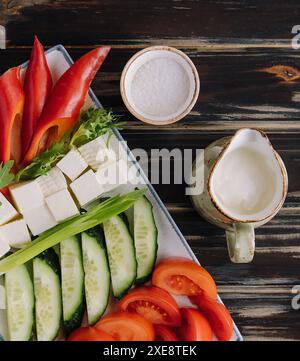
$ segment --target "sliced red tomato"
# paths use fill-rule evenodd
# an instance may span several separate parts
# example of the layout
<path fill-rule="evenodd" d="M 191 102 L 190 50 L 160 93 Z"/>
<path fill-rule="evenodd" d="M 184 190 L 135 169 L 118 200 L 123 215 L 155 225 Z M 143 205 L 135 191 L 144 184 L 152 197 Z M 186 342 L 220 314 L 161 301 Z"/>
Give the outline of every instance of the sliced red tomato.
<path fill-rule="evenodd" d="M 216 285 L 212 277 L 205 269 L 189 259 L 183 258 L 169 258 L 171 259 L 166 259 L 160 262 L 155 269 L 152 276 L 152 284 L 174 294 L 191 296 L 203 293 L 216 300 L 217 296 L 217 290 Z"/>
<path fill-rule="evenodd" d="M 107 316 L 100 320 L 95 326 L 99 330 L 103 331 L 111 335 L 118 341 L 153 341 L 155 336 L 154 329 L 153 325 L 149 321 L 137 314 L 125 312 L 119 312 Z"/>
<path fill-rule="evenodd" d="M 179 341 L 179 339 L 175 332 L 169 327 L 162 325 L 156 325 L 154 326 L 155 332 L 155 341 Z"/>
<path fill-rule="evenodd" d="M 198 306 L 200 310 L 205 316 L 208 320 L 214 332 L 218 339 L 222 341 L 226 341 L 230 340 L 233 334 L 233 321 L 228 311 L 224 305 L 204 295 L 199 295 L 197 296 L 190 297 L 191 302 Z"/>
<path fill-rule="evenodd" d="M 191 308 L 181 308 L 182 320 L 182 326 L 180 329 L 180 333 L 182 340 L 187 341 L 212 341 L 213 333 L 210 325 L 207 319 L 200 312 L 195 309 Z"/>
<path fill-rule="evenodd" d="M 99 330 L 93 327 L 82 327 L 72 332 L 68 339 L 68 341 L 115 341 L 115 339 L 109 334 L 108 334 L 101 330 Z"/>
<path fill-rule="evenodd" d="M 179 326 L 181 323 L 181 315 L 177 304 L 173 297 L 166 291 L 157 287 L 151 286 L 143 287 L 135 288 L 130 292 L 120 301 L 119 305 L 120 311 L 136 312 L 154 324 L 160 324 L 172 326 Z"/>

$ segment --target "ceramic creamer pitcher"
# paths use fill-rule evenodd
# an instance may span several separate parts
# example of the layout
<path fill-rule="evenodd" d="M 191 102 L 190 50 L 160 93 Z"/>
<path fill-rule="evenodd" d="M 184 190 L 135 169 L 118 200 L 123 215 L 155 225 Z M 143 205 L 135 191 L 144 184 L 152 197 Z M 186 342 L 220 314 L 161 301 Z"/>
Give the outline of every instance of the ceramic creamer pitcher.
<path fill-rule="evenodd" d="M 229 255 L 232 262 L 239 263 L 247 263 L 252 261 L 255 248 L 255 238 L 254 229 L 264 224 L 277 214 L 284 202 L 287 192 L 288 179 L 286 169 L 282 160 L 274 149 L 265 133 L 256 129 L 245 128 L 237 131 L 234 136 L 220 139 L 209 145 L 204 152 L 204 157 L 195 160 L 193 168 L 193 175 L 197 174 L 198 178 L 202 173 L 203 190 L 201 194 L 191 196 L 195 208 L 205 219 L 214 224 L 225 229 Z"/>

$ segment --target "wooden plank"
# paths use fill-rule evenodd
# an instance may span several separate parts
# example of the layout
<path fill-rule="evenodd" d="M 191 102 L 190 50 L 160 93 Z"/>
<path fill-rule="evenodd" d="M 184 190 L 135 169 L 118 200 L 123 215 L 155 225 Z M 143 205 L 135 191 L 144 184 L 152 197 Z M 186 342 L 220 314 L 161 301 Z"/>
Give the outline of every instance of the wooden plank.
<path fill-rule="evenodd" d="M 189 55 L 195 64 L 200 75 L 201 87 L 199 99 L 193 110 L 185 120 L 178 124 L 187 127 L 196 126 L 205 121 L 215 122 L 220 120 L 227 121 L 244 121 L 253 122 L 263 120 L 282 123 L 288 120 L 298 120 L 300 113 L 299 101 L 300 97 L 299 80 L 300 59 L 294 51 L 278 52 L 263 52 L 257 51 L 249 53 L 240 52 L 214 53 L 202 53 L 186 50 L 187 55 Z M 97 93 L 105 106 L 127 115 L 129 120 L 135 120 L 125 111 L 120 97 L 119 86 L 120 74 L 126 62 L 134 52 L 126 50 L 112 50 L 110 63 L 96 79 L 94 85 Z"/>
<path fill-rule="evenodd" d="M 261 126 L 267 130 L 276 129 L 281 132 L 286 131 L 290 132 L 298 129 L 297 121 L 300 117 L 300 88 L 299 84 L 300 56 L 294 51 L 257 51 L 249 53 L 239 52 L 230 52 L 221 54 L 213 52 L 204 54 L 186 49 L 186 52 L 194 62 L 199 72 L 201 80 L 201 90 L 199 99 L 192 112 L 183 120 L 175 125 L 164 127 L 161 131 L 169 132 L 169 130 L 195 132 L 200 131 L 226 133 L 243 125 L 248 126 L 260 126 L 259 122 L 264 121 Z M 135 53 L 131 50 L 125 49 L 121 50 L 113 50 L 93 83 L 93 88 L 105 107 L 109 108 L 126 116 L 130 130 L 139 132 L 155 130 L 157 127 L 146 125 L 138 121 L 126 111 L 121 98 L 119 88 L 120 74 L 128 59 Z M 10 66 L 16 65 L 28 59 L 30 53 L 30 49 L 8 49 L 0 54 L 0 73 Z M 86 49 L 71 49 L 71 55 L 76 59 L 86 51 Z"/>
<path fill-rule="evenodd" d="M 32 1 L 3 0 L 6 6 L 5 21 L 9 20 L 9 27 L 8 38 L 11 43 L 17 45 L 30 45 L 34 34 L 37 33 L 48 45 L 56 43 L 58 38 L 66 44 L 72 45 L 85 44 L 92 45 L 102 43 L 119 43 L 132 45 L 150 43 L 167 38 L 172 43 L 177 46 L 187 38 L 191 46 L 196 48 L 198 43 L 204 41 L 210 46 L 210 39 L 215 39 L 215 43 L 225 43 L 227 38 L 233 44 L 245 44 L 247 38 L 258 44 L 262 40 L 275 40 L 273 44 L 291 40 L 291 27 L 299 22 L 300 5 L 297 0 L 286 1 L 274 0 L 270 3 L 257 0 L 251 0 L 246 2 L 239 0 L 232 1 L 220 0 L 204 1 L 200 0 L 134 0 L 120 1 L 116 0 L 88 1 Z M 48 23 L 56 26 L 44 26 Z"/>
<path fill-rule="evenodd" d="M 239 297 L 230 300 L 224 299 L 226 306 L 230 302 L 229 309 L 241 330 L 246 340 L 275 340 L 280 341 L 295 340 L 299 340 L 300 336 L 300 330 L 299 326 L 300 322 L 300 312 L 296 311 L 291 308 L 291 298 L 282 296 L 275 299 L 273 295 L 272 298 L 266 298 L 261 294 L 256 298 L 248 298 Z"/>

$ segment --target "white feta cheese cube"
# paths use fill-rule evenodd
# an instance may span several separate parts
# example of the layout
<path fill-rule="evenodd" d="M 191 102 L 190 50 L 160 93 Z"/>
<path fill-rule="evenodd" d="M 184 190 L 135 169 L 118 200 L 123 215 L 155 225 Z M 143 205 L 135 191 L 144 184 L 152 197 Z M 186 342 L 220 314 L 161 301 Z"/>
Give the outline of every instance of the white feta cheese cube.
<path fill-rule="evenodd" d="M 81 155 L 92 169 L 96 170 L 111 163 L 116 161 L 117 157 L 115 153 L 112 149 L 108 149 L 106 145 L 105 141 L 103 137 L 99 137 L 94 140 L 82 146 L 78 149 Z"/>
<path fill-rule="evenodd" d="M 57 225 L 57 223 L 46 204 L 40 206 L 25 213 L 24 216 L 26 222 L 31 232 L 34 236 L 38 235 L 46 231 L 47 230 L 52 228 Z"/>
<path fill-rule="evenodd" d="M 129 176 L 127 164 L 124 160 L 119 160 L 119 161 L 112 164 L 111 164 L 105 168 L 101 168 L 96 172 L 96 176 L 97 180 L 101 185 L 105 191 L 106 192 L 108 192 L 117 187 L 124 184 L 127 184 L 129 180 Z"/>
<path fill-rule="evenodd" d="M 123 178 L 124 182 L 124 183 L 119 185 L 114 188 L 110 186 L 110 189 L 105 192 L 104 197 L 112 197 L 119 194 L 125 194 L 135 190 L 137 188 L 143 188 L 146 184 L 135 165 L 133 163 L 129 162 L 130 163 L 127 163 L 127 180 L 126 177 Z M 122 164 L 121 169 L 123 169 L 124 171 L 125 166 L 123 162 L 120 160 L 121 164 Z M 126 179 L 127 181 L 125 184 Z"/>
<path fill-rule="evenodd" d="M 44 204 L 44 199 L 43 194 L 41 190 L 37 181 L 32 181 L 20 183 L 9 188 L 14 202 L 18 210 L 23 214 L 31 210 L 41 206 Z"/>
<path fill-rule="evenodd" d="M 57 222 L 61 222 L 67 219 L 77 215 L 79 214 L 79 211 L 71 195 L 67 189 L 64 189 L 57 192 L 46 198 L 46 203 L 48 206 L 52 214 Z"/>
<path fill-rule="evenodd" d="M 69 179 L 73 181 L 74 180 L 84 172 L 84 170 L 89 166 L 77 150 L 72 150 L 64 156 L 57 164 L 57 166 Z"/>
<path fill-rule="evenodd" d="M 127 151 L 127 144 L 125 140 L 121 141 L 115 136 L 117 135 L 111 134 L 109 131 L 102 136 L 107 147 L 115 153 L 117 158 L 116 160 L 123 159 L 127 161 L 128 157 Z"/>
<path fill-rule="evenodd" d="M 0 258 L 2 257 L 10 251 L 10 247 L 8 243 L 8 242 L 3 239 L 0 238 Z"/>
<path fill-rule="evenodd" d="M 1 242 L 2 241 L 7 242 L 11 247 L 16 248 L 21 248 L 25 245 L 31 241 L 31 239 L 26 223 L 24 219 L 19 219 L 17 220 L 4 225 L 0 226 L 0 244 Z"/>
<path fill-rule="evenodd" d="M 37 178 L 37 181 L 40 187 L 44 197 L 47 197 L 63 189 L 67 189 L 67 182 L 65 177 L 61 171 L 58 167 L 54 167 L 46 174 Z"/>
<path fill-rule="evenodd" d="M 15 209 L 12 205 L 0 191 L 0 225 L 2 225 L 10 221 L 18 215 L 17 211 Z"/>
<path fill-rule="evenodd" d="M 70 186 L 80 205 L 83 206 L 98 198 L 103 192 L 104 190 L 103 189 L 97 180 L 95 173 L 91 170 L 89 170 L 89 171 L 82 175 L 73 182 L 70 185 Z"/>

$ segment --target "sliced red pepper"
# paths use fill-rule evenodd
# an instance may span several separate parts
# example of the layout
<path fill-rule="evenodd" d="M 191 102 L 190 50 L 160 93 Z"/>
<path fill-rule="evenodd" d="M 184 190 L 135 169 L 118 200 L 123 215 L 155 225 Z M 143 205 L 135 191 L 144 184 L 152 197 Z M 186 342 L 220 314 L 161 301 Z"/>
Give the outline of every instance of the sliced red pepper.
<path fill-rule="evenodd" d="M 9 198 L 10 196 L 10 192 L 8 187 L 4 187 L 6 188 L 2 188 L 0 191 L 6 198 Z"/>
<path fill-rule="evenodd" d="M 14 67 L 5 72 L 0 78 L 0 129 L 1 133 L 0 142 L 0 162 L 5 162 L 12 159 L 17 163 L 19 163 L 21 152 L 21 134 L 22 116 L 24 104 L 24 94 L 21 82 L 20 81 L 20 67 Z"/>
<path fill-rule="evenodd" d="M 36 36 L 35 36 L 33 49 L 31 55 L 30 61 L 26 71 L 24 83 L 25 100 L 22 127 L 22 154 L 24 156 L 30 144 L 39 119 L 47 99 L 52 88 L 52 79 L 50 70 L 48 66 L 43 47 Z"/>
<path fill-rule="evenodd" d="M 24 158 L 24 163 L 30 163 L 36 155 L 47 148 L 56 141 L 60 140 L 67 131 L 71 130 L 75 123 L 78 119 L 86 98 L 89 87 L 95 75 L 105 59 L 110 49 L 107 45 L 93 50 L 83 56 L 72 65 L 60 78 L 55 85 L 46 103 L 44 108 L 36 130 L 33 136 L 31 144 Z"/>

